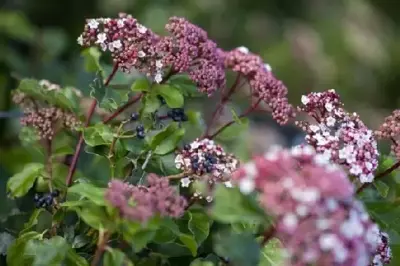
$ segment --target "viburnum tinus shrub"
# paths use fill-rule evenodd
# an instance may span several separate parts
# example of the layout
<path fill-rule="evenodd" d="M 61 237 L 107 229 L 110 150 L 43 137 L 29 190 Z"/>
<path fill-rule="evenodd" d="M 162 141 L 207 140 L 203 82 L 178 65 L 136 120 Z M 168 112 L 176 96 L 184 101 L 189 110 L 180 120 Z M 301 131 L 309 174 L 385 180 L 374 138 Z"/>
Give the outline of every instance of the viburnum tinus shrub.
<path fill-rule="evenodd" d="M 273 74 L 271 67 L 245 47 L 224 51 L 209 37 L 206 31 L 183 18 L 171 17 L 165 26 L 166 34 L 158 35 L 127 14 L 121 14 L 116 18 L 87 19 L 77 44 L 82 45 L 85 69 L 94 76 L 89 84 L 90 94 L 68 86 L 60 86 L 45 80 L 22 79 L 12 98 L 21 109 L 21 142 L 26 151 L 35 151 L 34 161 L 27 163 L 8 180 L 7 187 L 10 197 L 16 200 L 31 199 L 31 207 L 15 226 L 0 236 L 7 246 L 7 265 L 287 265 L 337 265 L 358 266 L 391 264 L 392 251 L 396 252 L 400 229 L 397 204 L 400 191 L 398 182 L 400 119 L 399 110 L 394 111 L 377 130 L 369 129 L 358 115 L 345 108 L 336 91 L 313 92 L 301 98 L 301 105 L 296 108 L 288 102 L 286 86 Z M 303 145 L 294 147 L 275 147 L 248 160 L 246 147 L 248 116 L 257 111 L 270 115 L 279 125 L 293 123 L 306 133 Z M 241 112 L 233 103 L 233 96 L 244 91 L 250 92 L 247 109 Z M 377 139 L 391 141 L 391 153 L 385 157 L 379 153 Z M 232 120 L 227 122 L 220 119 L 228 106 L 232 108 Z M 214 110 L 210 117 L 204 117 L 198 103 Z M 216 107 L 209 104 L 213 97 L 218 99 Z M 392 264 L 397 266 L 395 255 Z"/>

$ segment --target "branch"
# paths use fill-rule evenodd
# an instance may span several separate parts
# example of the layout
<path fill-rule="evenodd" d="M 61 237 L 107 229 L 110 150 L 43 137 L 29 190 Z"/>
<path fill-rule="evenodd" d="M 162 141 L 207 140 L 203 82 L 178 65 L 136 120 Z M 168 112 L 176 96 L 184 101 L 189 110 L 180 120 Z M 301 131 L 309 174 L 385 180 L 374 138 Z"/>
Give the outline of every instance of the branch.
<path fill-rule="evenodd" d="M 236 122 L 237 121 L 233 120 L 220 127 L 214 134 L 207 136 L 206 134 L 205 138 L 212 139 L 216 137 L 218 135 L 224 130 L 228 127 Z M 261 101 L 261 97 L 257 102 L 247 109 L 245 112 L 238 116 L 240 118 L 241 118 L 245 117 L 256 109 Z"/>
<path fill-rule="evenodd" d="M 261 243 L 261 246 L 264 246 L 274 235 L 276 231 L 276 230 L 275 226 L 272 226 L 266 230 L 263 234 L 263 239 Z"/>
<path fill-rule="evenodd" d="M 377 175 L 374 180 L 377 180 L 384 177 L 385 176 L 391 173 L 395 170 L 400 167 L 400 159 L 398 162 L 394 164 L 389 168 L 383 172 Z M 356 195 L 357 194 L 361 193 L 366 187 L 373 183 L 365 183 L 356 191 Z"/>
<path fill-rule="evenodd" d="M 69 168 L 68 174 L 66 178 L 66 185 L 69 186 L 72 184 L 72 179 L 74 174 L 76 170 L 77 164 L 83 144 L 84 141 L 83 136 L 83 132 L 81 132 L 79 138 L 78 142 L 76 146 L 74 155 L 71 164 Z M 85 128 L 89 126 L 90 124 L 91 119 L 93 115 L 97 105 L 97 101 L 98 100 L 94 99 L 91 104 L 88 112 L 85 124 Z M 103 86 L 107 86 L 115 75 L 118 69 L 118 64 L 115 64 L 112 71 L 106 80 Z"/>
<path fill-rule="evenodd" d="M 139 101 L 143 95 L 144 94 L 140 93 L 132 97 L 131 98 L 129 101 L 119 108 L 113 113 L 109 116 L 104 119 L 103 122 L 105 124 L 109 123 L 112 120 L 116 117 L 123 112 L 132 105 Z"/>
<path fill-rule="evenodd" d="M 100 260 L 107 243 L 110 236 L 111 235 L 107 232 L 103 233 L 104 232 L 100 232 L 99 238 L 96 251 L 95 252 L 94 257 L 91 263 L 91 266 L 97 266 Z"/>

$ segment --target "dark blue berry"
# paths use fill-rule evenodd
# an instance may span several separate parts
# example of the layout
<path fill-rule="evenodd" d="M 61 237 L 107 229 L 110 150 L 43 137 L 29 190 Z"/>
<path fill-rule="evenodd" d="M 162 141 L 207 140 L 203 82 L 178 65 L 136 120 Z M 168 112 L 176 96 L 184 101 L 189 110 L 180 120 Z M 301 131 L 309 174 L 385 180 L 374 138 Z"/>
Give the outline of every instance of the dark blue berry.
<path fill-rule="evenodd" d="M 137 137 L 140 139 L 144 139 L 145 137 L 145 132 L 143 131 L 138 131 L 137 133 Z"/>
<path fill-rule="evenodd" d="M 181 116 L 178 116 L 176 115 L 172 117 L 173 121 L 177 122 L 181 122 L 182 120 Z"/>
<path fill-rule="evenodd" d="M 45 202 L 47 206 L 51 206 L 53 202 L 53 197 L 50 195 L 49 195 L 45 197 Z"/>
<path fill-rule="evenodd" d="M 210 162 L 206 160 L 206 161 L 203 162 L 203 166 L 206 168 L 209 166 L 211 166 L 211 163 Z"/>
<path fill-rule="evenodd" d="M 34 197 L 34 201 L 37 202 L 38 202 L 41 197 L 39 194 L 35 194 Z"/>
<path fill-rule="evenodd" d="M 195 155 L 191 157 L 191 162 L 198 162 L 199 158 L 197 155 Z"/>
<path fill-rule="evenodd" d="M 216 157 L 212 157 L 209 159 L 212 164 L 216 164 L 218 161 Z"/>
<path fill-rule="evenodd" d="M 60 193 L 61 192 L 57 189 L 55 189 L 51 194 L 52 197 L 58 197 Z"/>
<path fill-rule="evenodd" d="M 190 144 L 186 144 L 185 146 L 184 144 L 184 150 L 190 151 L 189 150 L 191 149 L 191 145 Z"/>
<path fill-rule="evenodd" d="M 138 133 L 141 132 L 145 131 L 144 130 L 144 126 L 140 124 L 141 125 L 137 125 L 136 130 Z"/>
<path fill-rule="evenodd" d="M 193 163 L 192 164 L 192 169 L 196 171 L 197 169 L 198 171 L 199 165 L 197 162 L 195 162 Z"/>
<path fill-rule="evenodd" d="M 130 117 L 131 121 L 137 121 L 139 117 L 139 114 L 137 113 L 132 113 L 131 115 L 131 119 Z"/>
<path fill-rule="evenodd" d="M 213 166 L 211 165 L 207 166 L 206 169 L 207 173 L 208 173 L 212 172 L 213 168 Z"/>

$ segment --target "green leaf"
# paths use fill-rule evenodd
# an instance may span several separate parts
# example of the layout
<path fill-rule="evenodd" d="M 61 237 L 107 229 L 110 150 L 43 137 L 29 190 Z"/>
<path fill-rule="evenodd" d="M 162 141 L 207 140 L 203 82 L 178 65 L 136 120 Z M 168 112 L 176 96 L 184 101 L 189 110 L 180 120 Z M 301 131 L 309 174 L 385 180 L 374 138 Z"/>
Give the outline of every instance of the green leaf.
<path fill-rule="evenodd" d="M 38 176 L 43 170 L 44 169 L 44 165 L 40 163 L 29 163 L 24 166 L 24 167 L 22 171 L 14 175 L 8 180 L 7 185 L 7 189 L 10 193 L 12 197 L 21 197 L 25 195 L 32 187 Z"/>
<path fill-rule="evenodd" d="M 88 199 L 97 205 L 101 206 L 105 206 L 106 205 L 104 196 L 105 194 L 105 189 L 103 188 L 96 187 L 88 183 L 80 183 L 75 185 L 74 185 L 68 189 L 68 193 L 74 193 L 79 195 Z"/>
<path fill-rule="evenodd" d="M 389 190 L 389 186 L 385 183 L 379 180 L 377 180 L 373 182 L 373 184 L 378 191 L 380 195 L 384 198 L 386 198 L 388 194 Z"/>
<path fill-rule="evenodd" d="M 259 265 L 260 257 L 260 247 L 256 240 L 252 235 L 246 234 L 239 234 L 223 233 L 219 233 L 214 238 L 214 249 L 217 254 L 222 257 L 228 258 L 230 262 L 234 265 L 248 266 Z"/>
<path fill-rule="evenodd" d="M 161 104 L 160 100 L 159 100 L 155 94 L 151 94 L 152 93 L 145 95 L 145 96 L 142 102 L 143 107 L 142 111 L 144 114 L 148 114 L 153 113 L 160 108 Z"/>
<path fill-rule="evenodd" d="M 61 265 L 61 264 L 67 255 L 69 248 L 68 244 L 65 239 L 59 236 L 55 236 L 55 237 L 41 241 L 37 240 L 31 240 L 27 243 L 25 251 L 25 255 L 28 256 L 33 257 L 33 266 L 54 265 Z"/>
<path fill-rule="evenodd" d="M 88 204 L 81 208 L 77 207 L 71 207 L 70 209 L 74 210 L 83 221 L 88 225 L 95 229 L 99 230 L 104 228 L 110 231 L 113 231 L 115 227 L 115 224 L 111 221 L 107 215 L 105 208 L 97 205 L 92 204 Z"/>
<path fill-rule="evenodd" d="M 194 237 L 188 234 L 184 234 L 182 233 L 178 235 L 179 239 L 190 251 L 193 256 L 193 257 L 197 256 L 197 250 L 198 246 L 196 241 Z"/>
<path fill-rule="evenodd" d="M 210 232 L 211 220 L 206 213 L 205 214 L 202 210 L 196 209 L 195 210 L 191 210 L 187 212 L 189 217 L 188 226 L 189 229 L 195 238 L 196 242 L 200 246 L 203 241 L 206 240 Z"/>
<path fill-rule="evenodd" d="M 25 249 L 29 240 L 38 238 L 42 235 L 36 232 L 28 232 L 23 234 L 12 243 L 9 247 L 7 251 L 7 258 L 6 258 L 8 266 L 16 266 L 25 265 L 24 262 L 25 259 L 23 255 L 25 253 Z"/>
<path fill-rule="evenodd" d="M 148 79 L 144 78 L 139 78 L 141 79 L 138 79 L 133 83 L 131 87 L 131 91 L 137 92 L 141 92 L 143 91 L 148 92 L 150 88 L 150 84 L 151 85 Z"/>
<path fill-rule="evenodd" d="M 30 218 L 28 222 L 24 224 L 24 229 L 25 230 L 21 231 L 21 234 L 27 233 L 26 232 L 36 225 L 37 225 L 38 221 L 38 219 L 40 215 L 44 210 L 45 209 L 35 209 L 33 213 L 32 213 Z"/>
<path fill-rule="evenodd" d="M 150 147 L 155 151 L 155 154 L 163 155 L 168 153 L 172 151 L 176 148 L 177 144 L 182 138 L 185 132 L 183 128 L 178 128 L 177 124 L 175 123 L 171 123 L 170 125 L 152 137 L 149 142 L 150 143 Z"/>
<path fill-rule="evenodd" d="M 108 126 L 100 123 L 93 126 L 89 127 L 83 129 L 83 136 L 86 143 L 88 145 L 92 147 L 102 145 L 110 145 L 112 142 L 114 137 L 112 129 Z"/>
<path fill-rule="evenodd" d="M 102 71 L 102 66 L 101 68 L 100 61 L 101 53 L 97 47 L 90 47 L 82 51 L 81 55 L 84 57 L 84 61 L 85 69 L 88 73 L 89 72 L 95 73 L 99 71 Z"/>
<path fill-rule="evenodd" d="M 220 140 L 224 141 L 236 139 L 241 133 L 248 130 L 249 122 L 248 118 L 244 117 L 245 118 L 240 118 L 236 115 L 232 116 L 234 117 L 235 123 L 227 127 L 222 131 L 221 131 L 217 137 Z"/>
<path fill-rule="evenodd" d="M 152 230 L 152 229 L 147 230 L 145 229 L 146 230 L 141 230 L 137 232 L 134 236 L 134 240 L 131 243 L 132 247 L 134 248 L 135 252 L 139 252 L 140 251 L 149 243 L 153 240 L 156 235 L 156 230 Z"/>
<path fill-rule="evenodd" d="M 107 248 L 104 257 L 104 266 L 133 266 L 133 264 L 127 257 L 123 252 L 117 249 L 109 248 Z"/>
<path fill-rule="evenodd" d="M 264 211 L 258 204 L 256 200 L 248 195 L 244 195 L 236 188 L 227 188 L 224 186 L 220 185 L 215 189 L 214 200 L 214 204 L 211 210 L 211 216 L 217 220 L 226 223 L 236 223 L 240 222 L 249 223 L 264 223 L 268 222 L 267 216 L 266 216 Z"/>
<path fill-rule="evenodd" d="M 99 105 L 102 102 L 106 95 L 106 88 L 103 82 L 103 78 L 102 73 L 101 71 L 97 71 L 95 76 L 91 83 L 89 84 L 90 90 L 90 97 L 96 100 Z"/>
<path fill-rule="evenodd" d="M 70 248 L 72 249 L 69 249 L 66 258 L 66 266 L 88 266 L 89 264 L 87 260 L 81 256 L 80 256 L 76 253 L 74 249 Z"/>
<path fill-rule="evenodd" d="M 167 105 L 171 108 L 179 108 L 183 106 L 184 104 L 184 98 L 180 91 L 176 88 L 170 85 L 167 85 L 159 84 L 154 86 L 154 91 L 165 99 Z"/>
<path fill-rule="evenodd" d="M 34 42 L 37 30 L 26 18 L 23 11 L 18 12 L 4 9 L 4 10 L 0 11 L 0 18 L 1 16 L 0 25 L 0 32 L 7 35 L 12 38 L 29 43 Z"/>
<path fill-rule="evenodd" d="M 260 262 L 259 266 L 277 266 L 284 265 L 284 261 L 285 261 L 281 242 L 276 238 L 271 238 L 261 251 Z"/>
<path fill-rule="evenodd" d="M 158 229 L 154 238 L 154 242 L 161 244 L 166 243 L 171 243 L 175 241 L 180 232 L 179 233 L 179 228 L 177 224 L 171 219 L 167 218 L 165 218 L 162 223 L 159 229 Z"/>
<path fill-rule="evenodd" d="M 129 97 L 129 91 L 125 90 L 117 90 L 106 87 L 107 88 L 104 88 L 105 93 L 99 105 L 101 109 L 102 108 L 105 109 L 111 112 L 117 110 L 120 106 L 128 101 Z"/>
<path fill-rule="evenodd" d="M 212 266 L 216 265 L 214 263 L 209 261 L 205 261 L 202 259 L 198 259 L 194 260 L 193 262 L 191 262 L 190 266 Z"/>
<path fill-rule="evenodd" d="M 179 89 L 181 93 L 185 96 L 190 97 L 204 97 L 204 94 L 199 92 L 196 85 L 187 74 L 176 74 L 178 75 L 174 75 L 169 78 L 168 83 L 169 84 L 174 87 Z"/>

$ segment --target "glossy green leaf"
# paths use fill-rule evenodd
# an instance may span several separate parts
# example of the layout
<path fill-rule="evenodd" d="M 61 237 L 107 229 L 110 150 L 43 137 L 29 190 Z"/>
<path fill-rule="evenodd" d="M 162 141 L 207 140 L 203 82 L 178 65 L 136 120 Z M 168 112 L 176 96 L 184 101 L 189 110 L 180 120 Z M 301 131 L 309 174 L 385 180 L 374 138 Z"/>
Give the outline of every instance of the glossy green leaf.
<path fill-rule="evenodd" d="M 379 193 L 383 198 L 386 198 L 388 194 L 389 190 L 389 186 L 385 183 L 379 180 L 377 180 L 373 182 L 373 184 Z"/>
<path fill-rule="evenodd" d="M 105 253 L 104 256 L 104 266 L 133 266 L 133 264 L 127 257 L 123 252 L 117 249 L 109 248 L 107 248 Z"/>
<path fill-rule="evenodd" d="M 254 223 L 266 223 L 268 219 L 267 218 L 262 208 L 260 207 L 255 199 L 248 195 L 243 195 L 238 189 L 234 188 L 227 188 L 221 185 L 217 187 L 214 196 L 214 204 L 211 210 L 211 216 L 217 220 L 226 223 L 238 223 L 242 222 L 247 223 L 247 222 Z"/>
<path fill-rule="evenodd" d="M 27 232 L 33 228 L 36 224 L 37 226 L 38 220 L 38 219 L 40 215 L 44 210 L 45 209 L 35 209 L 31 215 L 28 222 L 24 224 L 24 230 L 20 233 L 23 234 Z"/>
<path fill-rule="evenodd" d="M 7 265 L 10 266 L 16 266 L 25 265 L 24 259 L 25 261 L 25 259 L 23 255 L 25 253 L 25 249 L 29 240 L 38 238 L 42 235 L 36 232 L 28 232 L 24 234 L 23 234 L 16 239 L 9 247 L 7 251 Z"/>
<path fill-rule="evenodd" d="M 34 183 L 44 168 L 44 165 L 40 163 L 29 163 L 24 166 L 22 171 L 14 175 L 8 180 L 7 185 L 7 190 L 12 197 L 21 197 L 25 195 L 32 187 Z"/>
<path fill-rule="evenodd" d="M 193 257 L 197 256 L 197 251 L 198 245 L 194 237 L 194 236 L 188 234 L 184 234 L 182 233 L 178 235 L 179 239 L 185 246 L 185 247 L 189 249 Z"/>
<path fill-rule="evenodd" d="M 160 155 L 164 155 L 174 150 L 175 150 L 176 147 L 178 142 L 182 139 L 185 133 L 185 129 L 184 128 L 180 128 L 178 129 L 177 129 L 170 135 L 161 142 L 156 148 L 154 152 L 156 154 Z"/>
<path fill-rule="evenodd" d="M 50 239 L 38 240 L 30 240 L 27 244 L 25 249 L 25 253 L 24 255 L 29 257 L 33 257 L 33 266 L 54 265 L 60 265 L 64 260 L 67 255 L 68 251 L 70 248 L 68 244 L 65 239 L 59 236 L 56 236 Z"/>
<path fill-rule="evenodd" d="M 178 75 L 174 75 L 169 78 L 168 83 L 169 84 L 174 87 L 179 89 L 181 93 L 185 96 L 190 97 L 204 97 L 203 93 L 199 92 L 196 85 L 187 74 L 176 74 Z"/>
<path fill-rule="evenodd" d="M 81 208 L 77 207 L 71 207 L 70 209 L 75 211 L 82 220 L 88 225 L 95 229 L 99 230 L 103 228 L 104 228 L 110 231 L 114 230 L 115 226 L 115 224 L 111 221 L 107 215 L 105 208 L 97 205 L 92 204 L 88 204 Z"/>
<path fill-rule="evenodd" d="M 112 130 L 109 126 L 102 124 L 96 124 L 96 125 L 89 127 L 83 129 L 83 136 L 86 143 L 88 145 L 92 147 L 102 145 L 109 145 L 113 142 L 114 134 Z"/>
<path fill-rule="evenodd" d="M 79 195 L 88 199 L 97 205 L 101 206 L 105 206 L 106 205 L 104 196 L 105 194 L 105 190 L 104 188 L 100 188 L 88 183 L 80 183 L 74 185 L 68 189 L 68 193 L 74 193 Z"/>
<path fill-rule="evenodd" d="M 160 84 L 154 86 L 154 91 L 165 99 L 167 105 L 171 108 L 179 108 L 183 106 L 184 104 L 184 98 L 180 91 L 176 88 L 170 85 L 166 85 Z"/>
<path fill-rule="evenodd" d="M 99 105 L 102 108 L 111 112 L 115 111 L 116 110 L 122 105 L 128 101 L 129 97 L 129 91 L 127 90 L 117 90 L 113 89 L 106 87 L 108 88 L 104 88 L 105 92 L 104 96 Z"/>
<path fill-rule="evenodd" d="M 211 222 L 212 222 L 208 215 L 201 210 L 197 209 L 195 209 L 187 212 L 188 216 L 189 216 L 188 227 L 191 232 L 195 238 L 196 241 L 199 246 L 202 242 L 207 239 L 208 236 L 210 231 Z"/>
<path fill-rule="evenodd" d="M 142 92 L 142 91 L 146 92 L 149 91 L 150 87 L 150 83 L 148 79 L 144 78 L 139 78 L 141 79 L 138 79 L 133 83 L 131 87 L 131 91 L 138 92 Z"/>
<path fill-rule="evenodd" d="M 155 94 L 150 93 L 150 94 L 145 95 L 145 96 L 142 102 L 143 106 L 142 112 L 145 114 L 148 114 L 153 113 L 160 108 L 161 104 L 160 101 Z"/>
<path fill-rule="evenodd" d="M 88 266 L 89 264 L 87 260 L 83 257 L 77 254 L 74 249 L 72 249 L 72 248 L 68 250 L 66 258 L 66 266 Z"/>
<path fill-rule="evenodd" d="M 276 266 L 285 265 L 284 261 L 285 261 L 281 242 L 276 238 L 271 238 L 268 242 L 261 250 L 260 261 L 260 266 Z"/>
<path fill-rule="evenodd" d="M 89 47 L 82 51 L 81 55 L 84 57 L 84 61 L 85 69 L 88 73 L 89 72 L 95 73 L 99 71 L 102 71 L 102 68 L 100 64 L 100 60 L 101 54 L 100 50 L 96 47 Z"/>

